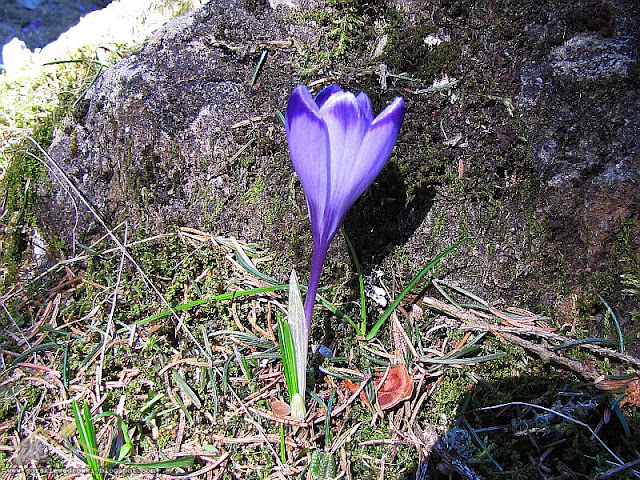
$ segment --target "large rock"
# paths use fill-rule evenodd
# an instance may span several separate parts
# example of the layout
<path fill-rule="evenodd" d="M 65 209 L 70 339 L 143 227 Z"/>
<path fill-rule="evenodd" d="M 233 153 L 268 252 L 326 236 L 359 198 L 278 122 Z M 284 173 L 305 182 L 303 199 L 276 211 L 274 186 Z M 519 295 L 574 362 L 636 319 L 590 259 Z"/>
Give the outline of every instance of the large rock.
<path fill-rule="evenodd" d="M 640 246 L 640 152 L 640 98 L 638 94 L 638 16 L 637 7 L 624 3 L 618 8 L 606 3 L 586 3 L 582 11 L 579 5 L 564 14 L 572 28 L 561 43 L 547 47 L 521 69 L 520 77 L 522 85 L 519 97 L 532 146 L 532 164 L 540 179 L 540 190 L 537 201 L 537 217 L 543 219 L 549 244 L 545 250 L 547 254 L 561 257 L 569 277 L 578 284 L 600 290 L 602 294 L 614 295 L 620 291 L 618 274 L 627 270 L 637 272 Z M 531 43 L 545 30 L 545 25 L 530 24 L 527 29 Z"/>
<path fill-rule="evenodd" d="M 151 38 L 143 50 L 106 70 L 88 94 L 73 122 L 56 133 L 50 152 L 109 222 L 128 216 L 136 223 L 158 230 L 178 224 L 206 227 L 260 240 L 265 221 L 259 210 L 237 209 L 237 203 L 258 183 L 271 190 L 281 188 L 282 178 L 273 178 L 280 173 L 290 179 L 282 131 L 275 113 L 285 105 L 292 74 L 275 73 L 271 66 L 289 62 L 293 50 L 286 25 L 275 12 L 265 8 L 250 11 L 237 2 L 217 2 L 208 8 L 177 18 Z M 49 215 L 46 222 L 53 233 L 71 234 L 75 215 L 64 189 L 54 190 L 50 205 L 44 206 Z M 269 87 L 249 84 L 263 51 L 270 51 L 260 80 L 270 79 Z M 79 228 L 94 231 L 95 219 L 81 210 Z M 235 214 L 243 216 L 241 221 L 230 221 Z M 271 160 L 274 153 L 278 154 L 278 162 Z"/>
<path fill-rule="evenodd" d="M 391 288 L 398 289 L 433 255 L 465 233 L 476 239 L 448 261 L 449 276 L 491 299 L 535 307 L 537 302 L 562 304 L 567 293 L 612 287 L 594 273 L 618 281 L 612 248 L 623 243 L 637 263 L 639 243 L 638 72 L 636 51 L 638 14 L 633 2 L 610 3 L 541 1 L 526 11 L 519 2 L 496 5 L 470 2 L 411 2 L 339 6 L 328 10 L 270 10 L 267 5 L 220 0 L 173 21 L 152 38 L 142 51 L 107 69 L 92 88 L 72 121 L 57 132 L 49 151 L 111 225 L 124 218 L 157 231 L 183 224 L 261 242 L 282 255 L 272 268 L 283 279 L 292 264 L 304 268 L 311 250 L 303 195 L 288 160 L 284 130 L 277 117 L 295 83 L 323 78 L 354 90 L 367 89 L 378 112 L 395 94 L 404 94 L 408 112 L 393 158 L 366 195 L 356 204 L 345 225 L 368 272 L 382 269 Z M 65 189 L 54 183 L 48 192 L 43 192 L 40 214 L 46 233 L 71 239 L 76 219 Z M 77 230 L 98 234 L 97 221 L 80 208 Z M 331 256 L 347 262 L 345 246 L 339 238 Z M 269 52 L 255 85 L 251 81 L 263 52 Z M 445 89 L 425 90 L 436 79 Z"/>

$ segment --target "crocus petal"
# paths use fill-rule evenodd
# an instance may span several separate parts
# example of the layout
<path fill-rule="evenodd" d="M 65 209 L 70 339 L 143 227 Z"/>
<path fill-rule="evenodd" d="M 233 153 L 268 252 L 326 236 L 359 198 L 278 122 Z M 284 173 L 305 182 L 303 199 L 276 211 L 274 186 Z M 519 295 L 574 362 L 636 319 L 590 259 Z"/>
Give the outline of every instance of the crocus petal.
<path fill-rule="evenodd" d="M 333 237 L 344 220 L 347 212 L 373 181 L 384 166 L 394 146 L 404 115 L 404 103 L 401 97 L 397 97 L 371 124 L 362 141 L 356 156 L 341 164 L 341 174 L 339 182 L 335 181 L 333 171 L 330 180 L 330 197 L 327 203 L 327 209 L 324 214 L 326 225 L 325 230 Z M 335 160 L 331 158 L 332 168 Z"/>
<path fill-rule="evenodd" d="M 292 94 L 287 107 L 286 120 L 287 136 L 291 159 L 305 192 L 312 224 L 321 225 L 328 196 L 329 182 L 329 165 L 330 159 L 329 136 L 326 123 L 322 119 L 318 108 L 307 88 L 301 85 L 297 87 Z"/>
<path fill-rule="evenodd" d="M 345 193 L 344 199 L 349 208 L 375 179 L 384 166 L 395 144 L 403 120 L 405 109 L 402 97 L 398 97 L 377 116 L 366 133 L 355 161 L 351 166 L 349 179 L 345 183 L 344 189 Z"/>
<path fill-rule="evenodd" d="M 363 138 L 369 125 L 367 124 L 366 119 L 360 112 L 360 106 L 354 95 L 350 92 L 337 92 L 327 99 L 320 110 L 320 114 L 327 125 L 330 145 L 331 165 L 331 176 L 330 180 L 332 188 L 340 182 L 340 175 L 350 161 L 357 156 Z"/>
<path fill-rule="evenodd" d="M 363 114 L 367 121 L 367 125 L 371 124 L 373 120 L 373 112 L 371 102 L 369 98 L 365 92 L 360 92 L 356 97 L 360 107 L 361 114 Z"/>
<path fill-rule="evenodd" d="M 321 108 L 329 97 L 338 92 L 342 92 L 342 90 L 337 84 L 333 84 L 327 87 L 326 87 L 320 91 L 317 95 L 315 99 L 316 105 L 317 103 L 318 108 Z"/>
<path fill-rule="evenodd" d="M 351 182 L 353 162 L 357 157 L 364 137 L 369 127 L 369 115 L 366 108 L 362 113 L 361 104 L 351 92 L 338 92 L 331 96 L 324 104 L 320 111 L 322 117 L 327 125 L 330 145 L 329 196 L 324 214 L 325 225 L 329 227 L 325 232 L 329 241 L 334 236 L 337 229 L 335 225 L 340 223 L 346 213 L 343 200 Z"/>

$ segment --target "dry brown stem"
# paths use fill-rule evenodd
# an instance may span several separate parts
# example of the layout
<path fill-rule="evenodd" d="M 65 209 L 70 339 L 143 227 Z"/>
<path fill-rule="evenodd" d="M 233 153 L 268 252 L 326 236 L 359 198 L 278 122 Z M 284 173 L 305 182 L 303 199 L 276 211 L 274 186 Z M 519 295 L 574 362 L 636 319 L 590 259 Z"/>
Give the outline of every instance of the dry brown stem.
<path fill-rule="evenodd" d="M 423 302 L 429 307 L 464 322 L 460 327 L 462 330 L 488 332 L 503 340 L 519 346 L 537 355 L 546 363 L 554 363 L 569 369 L 586 379 L 594 381 L 603 378 L 594 367 L 585 362 L 578 361 L 556 353 L 548 344 L 536 343 L 521 337 L 527 336 L 540 338 L 546 341 L 561 344 L 569 343 L 575 340 L 552 331 L 546 327 L 538 327 L 533 322 L 516 326 L 511 321 L 511 326 L 489 323 L 484 315 L 468 310 L 464 310 L 431 297 L 424 297 Z M 640 366 L 640 359 L 606 348 L 591 344 L 585 343 L 576 346 L 590 351 L 600 356 L 616 359 L 617 361 L 636 366 Z"/>

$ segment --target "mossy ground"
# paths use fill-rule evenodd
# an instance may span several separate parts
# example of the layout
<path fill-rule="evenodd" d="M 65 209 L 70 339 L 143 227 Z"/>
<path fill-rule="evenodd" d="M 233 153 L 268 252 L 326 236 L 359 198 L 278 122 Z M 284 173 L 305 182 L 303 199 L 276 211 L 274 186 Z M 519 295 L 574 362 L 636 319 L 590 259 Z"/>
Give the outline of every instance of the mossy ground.
<path fill-rule="evenodd" d="M 292 472 L 308 465 L 307 452 L 325 449 L 323 422 L 310 429 L 285 426 L 285 461 L 264 447 L 262 434 L 273 438 L 274 451 L 279 452 L 280 424 L 260 415 L 270 415 L 272 399 L 287 399 L 279 359 L 268 353 L 275 345 L 272 329 L 282 295 L 278 293 L 214 302 L 217 295 L 257 286 L 261 282 L 234 260 L 240 247 L 258 266 L 263 255 L 246 245 L 237 247 L 225 239 L 211 237 L 201 232 L 184 230 L 155 238 L 138 231 L 127 240 L 132 258 L 168 303 L 178 310 L 180 329 L 170 314 L 148 321 L 166 307 L 129 261 L 121 265 L 121 253 L 107 241 L 91 245 L 88 256 L 52 271 L 36 285 L 26 285 L 6 302 L 15 325 L 5 324 L 5 328 L 18 334 L 3 342 L 4 351 L 16 353 L 7 359 L 3 392 L 2 417 L 17 434 L 29 432 L 34 422 L 44 427 L 54 444 L 64 441 L 61 433 L 70 419 L 65 403 L 56 406 L 62 390 L 46 381 L 41 389 L 38 364 L 56 372 L 64 390 L 94 404 L 99 401 L 91 387 L 98 375 L 103 386 L 99 402 L 103 411 L 119 411 L 134 436 L 136 448 L 129 461 L 149 461 L 155 448 L 170 453 L 178 437 L 185 452 L 198 452 L 199 458 L 227 458 L 226 473 L 259 479 L 282 462 Z M 584 473 L 606 468 L 601 446 L 573 420 L 596 427 L 613 405 L 614 396 L 598 392 L 569 372 L 543 365 L 518 347 L 484 335 L 468 337 L 450 321 L 437 315 L 409 316 L 398 322 L 390 320 L 371 344 L 358 342 L 349 324 L 319 310 L 312 339 L 331 345 L 339 359 L 323 362 L 310 385 L 325 404 L 335 394 L 335 406 L 350 406 L 332 417 L 329 444 L 338 467 L 358 478 L 376 478 L 384 467 L 386 478 L 412 478 L 419 467 L 424 446 L 407 436 L 414 428 L 432 426 L 441 434 L 458 429 L 473 431 L 478 439 L 465 439 L 442 448 L 488 479 L 507 469 L 517 478 L 534 478 L 568 460 L 584 466 Z M 405 362 L 419 387 L 411 401 L 380 418 L 347 388 L 340 375 L 382 372 L 393 356 Z M 333 279 L 322 294 L 356 319 L 359 308 L 347 299 L 357 298 L 352 267 L 328 262 Z M 625 436 L 621 420 L 610 412 L 609 426 L 597 432 L 620 457 L 628 457 L 637 446 Z M 477 349 L 446 365 L 428 365 L 435 350 L 451 354 L 478 340 Z M 608 367 L 593 358 L 574 351 L 576 358 L 594 361 L 604 374 L 621 373 L 620 364 L 605 359 Z M 637 406 L 618 410 L 632 433 L 638 430 Z M 467 355 L 489 355 L 505 351 L 503 358 L 466 365 Z M 540 454 L 557 444 L 538 465 L 527 454 L 532 437 Z M 31 362 L 19 357 L 21 337 L 29 338 Z M 113 426 L 105 420 L 96 420 L 97 429 L 105 434 L 105 448 Z M 536 406 L 559 411 L 573 401 L 560 418 L 536 410 Z M 310 400 L 310 419 L 324 412 L 315 400 Z M 16 423 L 16 397 L 27 418 Z M 382 311 L 369 305 L 370 324 Z M 406 330 L 409 343 L 398 340 L 398 328 Z M 503 404 L 499 414 L 481 409 Z M 592 463 L 579 455 L 587 450 L 594 458 Z M 190 308 L 189 301 L 212 299 Z M 514 402 L 530 403 L 530 409 Z M 418 308 L 407 302 L 404 309 Z"/>
<path fill-rule="evenodd" d="M 264 281 L 239 265 L 238 248 L 231 240 L 188 229 L 154 232 L 139 228 L 126 232 L 128 251 L 146 277 L 108 240 L 90 244 L 86 256 L 61 264 L 33 284 L 30 276 L 9 282 L 4 298 L 4 367 L 0 398 L 2 443 L 10 453 L 37 425 L 46 429 L 49 445 L 62 447 L 70 413 L 66 398 L 75 397 L 87 401 L 95 411 L 115 411 L 127 422 L 136 448 L 127 459 L 137 462 L 194 454 L 199 468 L 220 460 L 221 478 L 274 478 L 276 470 L 295 477 L 308 470 L 313 451 L 330 451 L 339 471 L 354 478 L 415 478 L 423 467 L 431 478 L 445 478 L 457 464 L 490 478 L 539 478 L 572 472 L 587 478 L 611 468 L 612 457 L 591 431 L 624 461 L 635 459 L 640 421 L 636 397 L 621 408 L 617 402 L 628 385 L 622 382 L 610 391 L 595 389 L 593 380 L 561 366 L 544 364 L 536 353 L 508 341 L 499 333 L 465 335 L 466 321 L 427 308 L 420 298 L 437 293 L 427 279 L 419 284 L 371 343 L 357 341 L 353 328 L 324 309 L 317 312 L 311 342 L 330 345 L 341 360 L 314 365 L 313 390 L 325 405 L 335 391 L 337 406 L 347 406 L 329 421 L 329 443 L 325 445 L 324 421 L 304 427 L 285 426 L 284 456 L 280 450 L 280 424 L 268 418 L 272 399 L 287 399 L 272 327 L 287 296 L 277 293 L 214 302 L 215 296 L 264 285 Z M 344 225 L 368 276 L 379 267 L 392 297 L 424 266 L 411 260 L 420 251 L 425 261 L 466 234 L 477 239 L 452 254 L 431 273 L 440 279 L 462 270 L 490 300 L 519 297 L 537 313 L 556 314 L 556 306 L 531 293 L 536 276 L 557 272 L 559 288 L 569 278 L 561 258 L 539 259 L 546 228 L 527 207 L 535 183 L 530 172 L 527 132 L 517 113 L 511 116 L 508 101 L 514 93 L 497 77 L 489 78 L 480 97 L 471 93 L 473 81 L 467 76 L 463 107 L 450 101 L 449 95 L 407 96 L 407 104 L 419 114 L 409 118 L 390 163 Z M 380 10 L 374 5 L 337 1 L 330 11 L 309 12 L 291 20 L 326 27 L 317 45 L 308 45 L 298 75 L 308 81 L 337 68 L 340 79 L 352 89 L 373 87 L 379 81 L 371 66 L 356 62 L 378 37 L 371 18 L 385 18 L 389 26 L 388 65 L 420 82 L 401 85 L 410 89 L 428 85 L 441 74 L 461 75 L 465 61 L 459 39 L 432 50 L 420 41 L 434 26 L 403 28 L 398 12 Z M 405 361 L 417 387 L 412 399 L 380 417 L 345 386 L 339 375 L 383 373 L 390 359 Z M 12 155 L 5 188 L 9 191 L 7 236 L 13 247 L 6 250 L 17 266 L 34 268 L 24 250 L 32 223 L 25 183 L 41 181 L 42 169 L 29 155 Z M 287 214 L 305 217 L 304 204 L 292 178 L 285 193 L 271 191 L 269 179 L 250 174 L 242 198 L 249 208 L 260 203 L 274 227 L 281 229 L 289 255 L 309 255 L 309 230 L 281 228 Z M 323 295 L 352 318 L 358 318 L 358 281 L 341 238 L 327 261 Z M 616 243 L 610 272 L 603 275 L 603 289 L 627 288 L 626 299 L 637 301 L 637 260 L 623 232 Z M 454 134 L 464 106 L 471 121 L 487 127 L 481 148 L 460 155 L 455 145 L 441 149 L 442 137 Z M 639 365 L 575 349 L 564 355 L 607 375 L 633 373 Z M 260 271 L 278 276 L 291 261 L 282 253 L 238 243 Z M 580 299 L 584 324 L 577 324 L 567 337 L 580 338 L 595 334 L 615 338 L 615 331 L 597 332 L 587 323 L 597 302 L 590 291 Z M 237 162 L 249 173 L 266 151 L 270 156 L 278 144 L 263 138 Z M 563 327 L 555 316 L 516 332 L 544 348 L 551 348 L 542 333 L 547 321 L 556 328 Z M 471 255 L 512 262 L 500 272 L 480 271 L 477 264 L 464 259 Z M 119 431 L 105 418 L 96 419 L 103 454 Z M 37 139 L 46 145 L 58 115 L 43 123 Z M 208 301 L 150 321 L 154 314 L 202 299 Z M 311 419 L 322 415 L 324 405 L 308 397 Z M 368 301 L 369 328 L 384 310 Z M 438 449 L 421 435 L 431 427 L 440 437 Z M 388 93 L 371 94 L 377 112 L 388 99 Z M 496 33 L 507 37 L 513 28 L 501 17 Z M 472 7 L 466 1 L 453 5 L 460 16 Z M 468 359 L 505 353 L 484 363 Z M 71 455 L 57 466 L 80 465 Z M 626 274 L 624 286 L 605 283 Z M 458 291 L 447 289 L 460 302 L 470 301 Z M 449 364 L 429 363 L 449 354 Z M 226 206 L 214 205 L 212 216 Z M 489 316 L 498 329 L 500 318 Z M 1 454 L 8 467 L 10 454 Z M 123 239 L 122 227 L 113 233 Z M 474 350 L 462 350 L 475 341 Z"/>

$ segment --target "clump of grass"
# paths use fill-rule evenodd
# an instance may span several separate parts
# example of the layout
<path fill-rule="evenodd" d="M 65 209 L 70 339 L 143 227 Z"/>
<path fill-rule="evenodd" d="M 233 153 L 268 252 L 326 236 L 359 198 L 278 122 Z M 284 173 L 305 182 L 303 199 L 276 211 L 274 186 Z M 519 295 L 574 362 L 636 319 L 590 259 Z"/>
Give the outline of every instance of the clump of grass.
<path fill-rule="evenodd" d="M 79 50 L 75 57 L 42 66 L 36 66 L 20 72 L 14 76 L 0 75 L 0 136 L 3 141 L 0 150 L 0 173 L 5 173 L 15 153 L 21 149 L 26 136 L 32 136 L 39 140 L 46 140 L 47 136 L 38 135 L 38 132 L 51 134 L 51 127 L 59 124 L 72 110 L 84 96 L 88 87 L 93 83 L 102 70 L 108 66 L 105 60 L 98 62 L 89 49 Z M 114 62 L 119 56 L 115 52 L 111 57 Z"/>
<path fill-rule="evenodd" d="M 78 432 L 80 445 L 85 455 L 85 461 L 89 468 L 93 480 L 101 480 L 105 477 L 102 472 L 102 465 L 98 458 L 98 450 L 95 427 L 88 404 L 84 403 L 82 409 L 74 399 L 72 406 L 76 427 Z"/>

